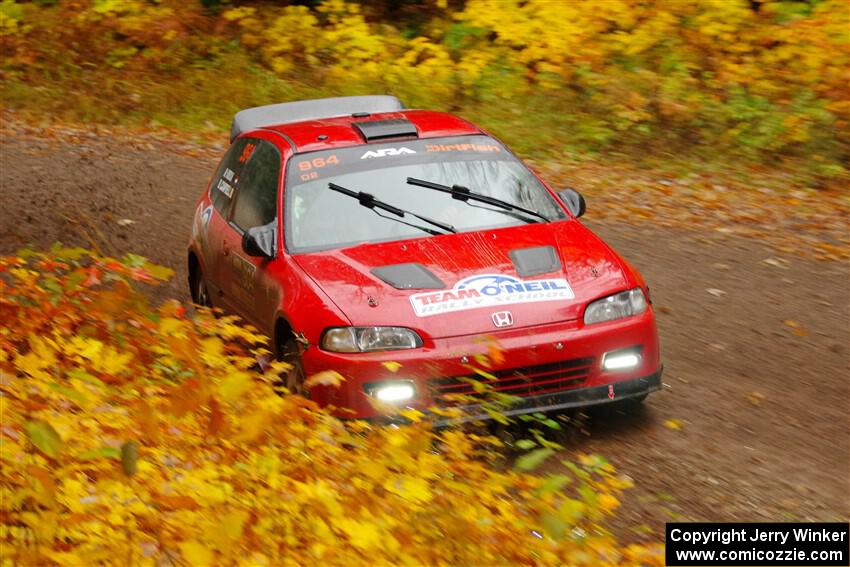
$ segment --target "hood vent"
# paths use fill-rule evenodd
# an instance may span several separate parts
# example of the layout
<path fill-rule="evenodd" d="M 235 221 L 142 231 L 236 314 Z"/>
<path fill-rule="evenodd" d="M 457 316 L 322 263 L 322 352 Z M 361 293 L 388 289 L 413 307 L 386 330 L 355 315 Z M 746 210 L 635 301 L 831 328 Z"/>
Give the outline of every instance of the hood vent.
<path fill-rule="evenodd" d="M 405 263 L 380 267 L 371 270 L 371 273 L 383 281 L 397 289 L 441 289 L 445 288 L 445 284 L 426 268 L 422 265 L 417 263 Z"/>
<path fill-rule="evenodd" d="M 550 246 L 543 246 L 541 247 L 536 247 L 512 250 L 509 254 L 511 260 L 518 274 L 522 277 L 527 277 L 561 270 L 561 264 L 557 253 L 554 247 Z"/>
<path fill-rule="evenodd" d="M 362 122 L 356 122 L 352 124 L 361 134 L 367 142 L 378 140 L 402 137 L 418 137 L 418 132 L 415 125 L 407 119 L 390 119 Z"/>

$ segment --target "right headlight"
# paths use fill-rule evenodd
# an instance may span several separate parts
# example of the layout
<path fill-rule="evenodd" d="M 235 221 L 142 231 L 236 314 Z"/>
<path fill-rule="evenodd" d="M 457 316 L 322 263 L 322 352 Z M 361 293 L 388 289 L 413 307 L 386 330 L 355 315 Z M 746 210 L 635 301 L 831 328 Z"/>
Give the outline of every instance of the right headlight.
<path fill-rule="evenodd" d="M 619 319 L 640 314 L 646 311 L 647 307 L 647 301 L 641 288 L 635 288 L 630 290 L 615 294 L 595 301 L 589 304 L 586 309 L 584 315 L 584 324 L 590 324 L 597 323 Z"/>

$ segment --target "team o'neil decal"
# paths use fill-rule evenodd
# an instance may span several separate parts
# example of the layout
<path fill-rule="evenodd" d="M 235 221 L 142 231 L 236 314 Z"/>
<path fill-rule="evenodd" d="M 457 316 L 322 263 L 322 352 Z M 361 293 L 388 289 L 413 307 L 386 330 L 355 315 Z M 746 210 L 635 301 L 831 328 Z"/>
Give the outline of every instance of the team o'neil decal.
<path fill-rule="evenodd" d="M 458 281 L 452 289 L 419 293 L 410 296 L 410 301 L 416 315 L 421 317 L 485 307 L 499 306 L 512 304 L 564 300 L 574 299 L 575 295 L 568 282 L 562 278 L 554 278 L 527 280 L 496 274 L 485 274 L 469 277 Z"/>

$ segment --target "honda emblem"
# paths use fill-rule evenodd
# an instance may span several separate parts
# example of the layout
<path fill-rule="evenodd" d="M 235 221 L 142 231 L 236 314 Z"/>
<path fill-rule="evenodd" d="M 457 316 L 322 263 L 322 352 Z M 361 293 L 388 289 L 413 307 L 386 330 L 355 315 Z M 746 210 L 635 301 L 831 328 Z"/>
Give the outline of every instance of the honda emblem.
<path fill-rule="evenodd" d="M 496 327 L 506 327 L 514 325 L 514 320 L 511 312 L 507 311 L 503 311 L 501 312 L 496 312 L 492 314 L 492 321 Z"/>

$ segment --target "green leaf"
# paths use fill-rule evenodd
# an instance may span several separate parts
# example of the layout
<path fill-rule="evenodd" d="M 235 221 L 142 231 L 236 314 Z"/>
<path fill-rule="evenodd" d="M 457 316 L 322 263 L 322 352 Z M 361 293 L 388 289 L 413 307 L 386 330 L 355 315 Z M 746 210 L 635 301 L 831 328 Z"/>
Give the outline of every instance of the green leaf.
<path fill-rule="evenodd" d="M 589 477 L 589 473 L 578 466 L 574 463 L 565 459 L 560 462 L 573 473 L 576 477 L 580 479 L 585 480 Z"/>
<path fill-rule="evenodd" d="M 551 513 L 547 513 L 542 516 L 541 520 L 542 526 L 546 534 L 551 538 L 557 540 L 563 539 L 566 530 L 568 526 L 558 515 Z"/>
<path fill-rule="evenodd" d="M 530 439 L 522 439 L 514 443 L 516 447 L 523 450 L 527 450 L 532 448 L 536 446 L 536 442 Z"/>
<path fill-rule="evenodd" d="M 496 376 L 491 373 L 485 371 L 477 368 L 476 368 L 474 369 L 473 369 L 475 373 L 489 380 L 493 381 L 497 381 L 498 379 Z"/>
<path fill-rule="evenodd" d="M 500 412 L 489 407 L 485 406 L 481 408 L 492 418 L 499 423 L 507 426 L 510 422 L 509 418 Z"/>
<path fill-rule="evenodd" d="M 72 388 L 63 386 L 57 383 L 51 383 L 50 387 L 60 393 L 67 398 L 75 403 L 82 408 L 86 406 L 89 403 L 89 399 L 82 393 Z"/>
<path fill-rule="evenodd" d="M 56 459 L 61 451 L 63 442 L 60 436 L 50 424 L 42 421 L 28 421 L 25 425 L 25 429 L 30 440 L 37 449 L 50 458 Z"/>
<path fill-rule="evenodd" d="M 146 271 L 154 278 L 158 280 L 165 281 L 169 280 L 174 274 L 174 270 L 170 268 L 151 263 L 147 263 L 145 266 Z"/>
<path fill-rule="evenodd" d="M 547 476 L 544 482 L 538 490 L 538 494 L 542 495 L 547 493 L 560 491 L 565 486 L 572 482 L 572 478 L 563 474 L 553 474 Z"/>
<path fill-rule="evenodd" d="M 137 444 L 133 441 L 126 441 L 121 447 L 120 454 L 123 470 L 127 476 L 132 476 L 137 471 Z"/>
<path fill-rule="evenodd" d="M 131 253 L 127 253 L 122 259 L 122 264 L 128 267 L 133 268 L 143 268 L 147 263 L 147 259 L 141 256 Z"/>
<path fill-rule="evenodd" d="M 92 460 L 96 460 L 102 458 L 113 459 L 117 460 L 121 459 L 122 454 L 120 449 L 111 447 L 102 447 L 100 448 L 84 452 L 78 455 L 76 459 L 85 461 Z"/>
<path fill-rule="evenodd" d="M 523 471 L 529 471 L 533 470 L 543 463 L 550 456 L 556 452 L 554 450 L 547 448 L 540 448 L 523 455 L 517 459 L 514 468 Z"/>
<path fill-rule="evenodd" d="M 560 450 L 564 447 L 560 444 L 555 442 L 549 441 L 542 437 L 537 439 L 541 446 L 556 450 Z"/>
<path fill-rule="evenodd" d="M 570 523 L 575 524 L 585 516 L 585 506 L 581 501 L 571 498 L 565 498 L 561 505 L 560 505 L 558 510 L 560 518 L 566 518 Z"/>
<path fill-rule="evenodd" d="M 65 289 L 69 291 L 75 290 L 86 278 L 86 274 L 81 271 L 76 271 L 69 275 L 65 282 Z"/>
<path fill-rule="evenodd" d="M 75 261 L 86 256 L 91 256 L 91 252 L 83 248 L 69 248 L 57 247 L 50 250 L 55 259 L 60 260 Z"/>

